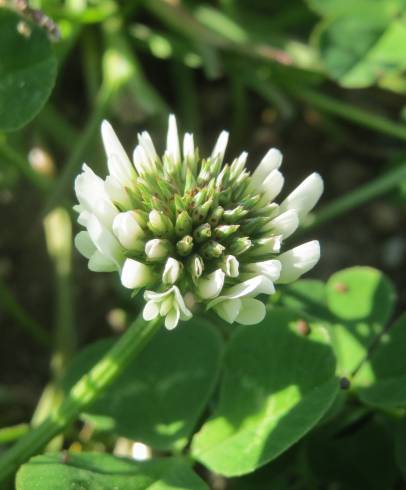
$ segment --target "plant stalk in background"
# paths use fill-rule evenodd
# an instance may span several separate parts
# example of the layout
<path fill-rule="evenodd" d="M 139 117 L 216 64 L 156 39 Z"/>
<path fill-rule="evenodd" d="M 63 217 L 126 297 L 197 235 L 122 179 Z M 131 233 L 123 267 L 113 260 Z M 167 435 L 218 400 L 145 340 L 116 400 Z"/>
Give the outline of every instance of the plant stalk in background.
<path fill-rule="evenodd" d="M 143 349 L 160 327 L 161 323 L 159 319 L 148 322 L 138 318 L 120 338 L 108 353 L 90 371 L 77 382 L 59 408 L 39 425 L 24 436 L 8 451 L 0 459 L 0 483 L 5 481 L 15 470 L 29 458 L 43 449 L 55 436 L 59 434 L 84 411 L 87 406 L 97 399 L 110 384 L 124 371 L 127 366 Z"/>

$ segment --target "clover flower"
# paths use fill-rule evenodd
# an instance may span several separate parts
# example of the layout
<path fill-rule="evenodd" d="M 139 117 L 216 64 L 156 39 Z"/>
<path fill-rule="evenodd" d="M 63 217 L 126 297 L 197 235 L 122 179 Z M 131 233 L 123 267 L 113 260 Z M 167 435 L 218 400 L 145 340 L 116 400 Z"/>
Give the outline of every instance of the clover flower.
<path fill-rule="evenodd" d="M 268 151 L 252 174 L 245 167 L 247 156 L 245 152 L 231 162 L 223 164 L 229 133 L 221 133 L 210 156 L 201 159 L 191 134 L 185 133 L 181 149 L 175 117 L 170 115 L 166 149 L 162 157 L 158 155 L 148 132 L 139 133 L 131 162 L 110 124 L 105 120 L 101 127 L 109 174 L 104 181 L 86 165 L 74 183 L 79 205 L 75 208 L 79 213 L 78 222 L 85 227 L 75 238 L 76 247 L 87 258 L 90 270 L 100 272 L 118 271 L 123 285 L 136 293 L 143 289 L 146 303 L 142 314 L 147 321 L 162 316 L 168 329 L 174 328 L 180 320 L 188 320 L 199 306 L 212 310 L 228 323 L 253 324 L 261 321 L 265 314 L 265 305 L 256 296 L 274 294 L 276 283 L 290 283 L 311 269 L 319 260 L 320 250 L 318 241 L 312 241 L 283 252 L 283 241 L 291 236 L 319 199 L 323 190 L 323 181 L 317 173 L 311 174 L 279 204 L 274 201 L 282 190 L 284 178 L 279 169 L 282 161 L 282 154 L 274 147 Z"/>

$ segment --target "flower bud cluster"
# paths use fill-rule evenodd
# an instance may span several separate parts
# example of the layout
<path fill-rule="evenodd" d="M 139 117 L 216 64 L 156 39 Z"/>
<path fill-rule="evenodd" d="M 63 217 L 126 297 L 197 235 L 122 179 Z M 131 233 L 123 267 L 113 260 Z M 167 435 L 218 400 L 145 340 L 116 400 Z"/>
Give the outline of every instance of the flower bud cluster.
<path fill-rule="evenodd" d="M 104 181 L 85 165 L 74 183 L 79 205 L 75 207 L 79 214 L 78 222 L 87 229 L 76 236 L 76 247 L 89 261 L 89 268 L 94 271 L 119 271 L 123 286 L 136 291 L 143 289 L 146 302 L 143 314 L 147 320 L 162 316 L 168 329 L 174 328 L 180 320 L 188 320 L 199 305 L 213 310 L 228 323 L 252 324 L 261 321 L 265 314 L 265 305 L 256 296 L 274 294 L 274 284 L 294 281 L 318 262 L 320 254 L 318 241 L 312 241 L 283 252 L 283 243 L 297 228 L 319 199 L 323 190 L 323 181 L 317 173 L 312 174 L 279 204 L 273 202 L 282 190 L 284 179 L 280 169 L 282 154 L 274 148 L 268 151 L 252 174 L 245 167 L 247 154 L 243 153 L 231 162 L 225 161 L 228 132 L 221 133 L 210 156 L 201 159 L 191 134 L 185 133 L 181 149 L 175 117 L 170 115 L 166 150 L 160 158 L 148 133 L 141 133 L 131 162 L 109 123 L 104 121 L 102 125 L 102 136 L 107 157 L 109 174 Z"/>

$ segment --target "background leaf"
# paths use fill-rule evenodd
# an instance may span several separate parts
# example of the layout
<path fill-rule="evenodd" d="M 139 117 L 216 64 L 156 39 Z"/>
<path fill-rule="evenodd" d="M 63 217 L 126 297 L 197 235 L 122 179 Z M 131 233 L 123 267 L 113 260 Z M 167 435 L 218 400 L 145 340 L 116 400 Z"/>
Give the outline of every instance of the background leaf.
<path fill-rule="evenodd" d="M 403 314 L 381 339 L 379 345 L 369 358 L 368 362 L 364 364 L 356 378 L 359 386 L 358 395 L 363 402 L 373 406 L 392 410 L 401 407 L 406 408 L 406 314 Z"/>
<path fill-rule="evenodd" d="M 16 484 L 16 490 L 148 490 L 209 490 L 204 482 L 197 477 L 186 462 L 180 459 L 167 459 L 147 461 L 142 463 L 98 453 L 68 453 L 67 455 L 61 454 L 48 454 L 35 457 L 21 467 L 17 475 Z"/>
<path fill-rule="evenodd" d="M 30 121 L 42 108 L 50 94 L 56 80 L 57 64 L 46 31 L 28 20 L 23 20 L 18 14 L 0 7 L 0 130 L 7 131 L 19 129 Z M 25 25 L 27 34 L 19 34 L 18 25 Z"/>
<path fill-rule="evenodd" d="M 331 320 L 331 314 L 327 308 L 326 295 L 326 287 L 324 281 L 309 279 L 304 279 L 295 282 L 286 287 L 281 293 L 281 303 L 286 306 L 299 312 L 300 314 L 312 317 L 318 319 L 324 319 Z"/>
<path fill-rule="evenodd" d="M 165 450 L 174 448 L 181 449 L 187 442 L 188 438 L 204 408 L 213 389 L 216 381 L 221 359 L 221 343 L 215 331 L 198 319 L 194 319 L 170 332 L 162 330 L 126 371 L 88 411 L 88 415 L 108 417 L 115 432 L 131 439 L 139 440 L 155 448 Z M 94 344 L 82 351 L 74 361 L 65 380 L 66 390 L 102 356 L 115 341 L 104 340 Z"/>
<path fill-rule="evenodd" d="M 404 479 L 406 479 L 406 420 L 404 416 L 403 418 L 396 423 L 395 428 L 395 453 L 396 461 L 401 472 Z"/>
<path fill-rule="evenodd" d="M 404 4 L 404 0 L 358 0 L 354 2 L 353 0 L 306 0 L 306 2 L 311 9 L 323 16 L 330 17 L 335 17 L 346 14 L 368 12 L 375 15 L 382 14 L 388 14 L 392 11 L 400 9 Z"/>
<path fill-rule="evenodd" d="M 336 396 L 338 385 L 335 375 L 335 361 L 326 330 L 318 324 L 311 324 L 311 334 L 305 338 L 297 332 L 297 322 L 302 319 L 296 312 L 280 308 L 276 308 L 267 314 L 266 319 L 259 325 L 239 328 L 229 343 L 225 360 L 225 370 L 222 382 L 219 404 L 213 416 L 193 439 L 192 453 L 201 462 L 214 471 L 227 476 L 241 475 L 252 471 L 278 456 L 313 427 L 330 406 Z"/>
<path fill-rule="evenodd" d="M 358 88 L 367 87 L 383 79 L 401 74 L 406 68 L 406 61 L 403 54 L 403 47 L 406 41 L 406 22 L 402 15 L 405 7 L 403 0 L 393 0 L 350 2 L 327 1 L 322 3 L 317 0 L 309 1 L 311 6 L 327 17 L 316 29 L 313 36 L 319 49 L 322 62 L 329 75 L 345 87 L 352 88 Z"/>
<path fill-rule="evenodd" d="M 318 483 L 314 483 L 314 488 L 327 488 L 333 481 L 337 488 L 348 490 L 358 490 L 365 487 L 371 490 L 379 490 L 392 488 L 396 480 L 396 468 L 394 460 L 394 449 L 392 440 L 382 420 L 375 417 L 368 421 L 365 418 L 362 424 L 354 425 L 334 435 L 321 431 L 317 434 L 310 436 L 308 443 L 308 462 L 311 472 L 315 475 Z"/>
<path fill-rule="evenodd" d="M 388 322 L 394 310 L 396 295 L 393 285 L 383 273 L 370 267 L 353 267 L 337 272 L 331 276 L 326 285 L 327 303 L 331 313 L 336 316 L 331 328 L 332 343 L 337 357 L 339 374 L 343 376 L 350 376 L 367 354 L 369 348 Z"/>

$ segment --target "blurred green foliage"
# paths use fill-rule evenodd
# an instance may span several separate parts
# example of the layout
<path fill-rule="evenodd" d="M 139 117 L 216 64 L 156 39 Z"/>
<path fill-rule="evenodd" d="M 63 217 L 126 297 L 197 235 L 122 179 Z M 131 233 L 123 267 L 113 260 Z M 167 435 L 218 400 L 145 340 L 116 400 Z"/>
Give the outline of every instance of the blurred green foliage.
<path fill-rule="evenodd" d="M 0 12 L 0 57 L 1 61 L 0 68 L 0 130 L 16 130 L 28 123 L 41 109 L 48 98 L 54 85 L 56 76 L 56 60 L 46 34 L 40 27 L 31 22 L 24 22 L 18 14 L 3 8 Z"/>
<path fill-rule="evenodd" d="M 185 325 L 175 330 L 174 335 L 169 337 L 163 331 L 157 335 L 137 360 L 132 363 L 121 378 L 109 388 L 83 417 L 97 425 L 97 421 L 101 419 L 104 424 L 108 421 L 111 430 L 124 437 L 135 440 L 141 440 L 159 450 L 182 450 L 187 443 L 198 419 L 212 394 L 219 373 L 222 350 L 222 344 L 219 337 L 214 330 L 202 322 L 196 321 L 192 330 Z M 93 344 L 79 355 L 71 365 L 64 380 L 64 388 L 67 392 L 80 377 L 94 365 L 111 347 L 113 340 L 105 340 Z"/>
<path fill-rule="evenodd" d="M 207 490 L 208 488 L 201 479 L 194 474 L 186 462 L 180 458 L 155 460 L 142 464 L 123 460 L 109 455 L 97 453 L 86 453 L 69 456 L 68 460 L 64 463 L 58 455 L 44 455 L 36 457 L 21 470 L 16 481 L 16 489 L 21 490 L 35 490 L 63 488 L 97 490 L 107 490 L 115 488 L 122 490 L 147 490 L 153 488 L 157 490 L 179 490 L 189 488 L 195 490 Z"/>
<path fill-rule="evenodd" d="M 50 380 L 36 405 L 39 388 L 27 399 L 29 380 L 21 386 L 11 375 L 0 387 L 0 458 L 11 442 L 25 436 L 32 411 L 34 424 L 56 409 L 68 388 L 98 360 L 112 340 L 96 340 L 107 333 L 99 330 L 101 304 L 89 310 L 82 277 L 72 266 L 72 249 L 60 237 L 71 237 L 72 181 L 83 161 L 102 166 L 98 130 L 104 116 L 113 119 L 129 142 L 137 130 L 148 126 L 159 134 L 169 111 L 176 111 L 184 128 L 210 133 L 217 125 L 231 126 L 234 143 L 252 143 L 251 127 L 271 128 L 291 135 L 301 123 L 356 158 L 362 156 L 369 173 L 337 198 L 327 194 L 326 205 L 302 230 L 314 229 L 385 195 L 402 210 L 406 180 L 404 95 L 406 91 L 406 2 L 402 0 L 210 0 L 138 0 L 123 2 L 108 0 L 37 0 L 30 2 L 7 0 L 0 2 L 0 188 L 2 200 L 12 192 L 24 204 L 12 225 L 16 243 L 26 244 L 28 224 L 45 220 L 45 238 L 55 279 L 52 283 L 53 331 L 36 319 L 14 293 L 5 268 L 0 270 L 0 300 L 2 313 L 39 348 L 50 348 Z M 81 425 L 70 427 L 46 448 L 55 452 L 68 447 L 71 452 L 37 456 L 20 468 L 16 481 L 18 490 L 90 489 L 171 489 L 290 490 L 332 488 L 346 490 L 404 488 L 406 476 L 406 405 L 405 316 L 391 322 L 404 308 L 404 295 L 383 272 L 371 267 L 350 267 L 335 273 L 326 281 L 304 279 L 276 293 L 263 324 L 239 328 L 217 325 L 222 341 L 205 319 L 180 327 L 170 338 L 161 333 L 110 389 L 81 416 Z M 140 441 L 152 447 L 154 459 L 146 463 L 133 463 L 109 455 L 123 438 Z M 113 289 L 105 289 L 103 298 L 124 305 L 126 312 L 110 323 L 118 331 L 139 306 Z M 75 321 L 97 324 L 97 330 L 82 334 L 90 343 L 72 360 L 79 330 Z M 38 256 L 31 247 L 19 253 L 29 256 L 32 269 Z M 335 182 L 335 161 L 325 164 Z M 26 264 L 21 260 L 22 282 L 26 287 Z M 19 352 L 19 340 L 6 351 Z M 210 89 L 222 85 L 221 97 Z M 28 356 L 29 369 L 37 358 Z M 17 227 L 19 218 L 23 220 L 23 232 Z M 254 137 L 264 140 L 259 128 Z M 106 287 L 94 281 L 94 289 Z M 301 144 L 308 145 L 305 132 Z"/>

